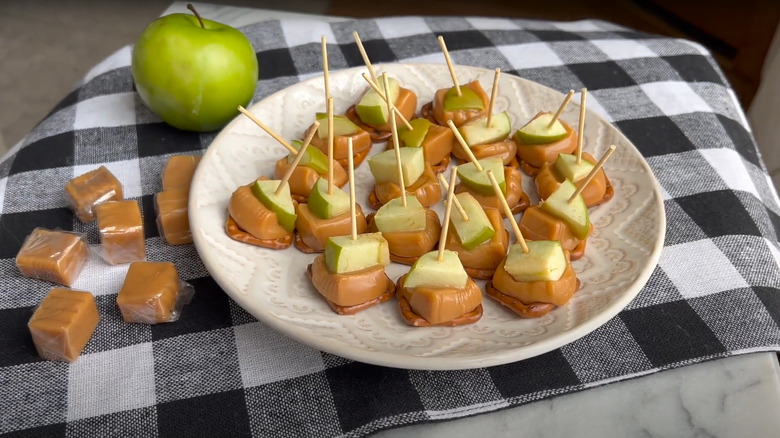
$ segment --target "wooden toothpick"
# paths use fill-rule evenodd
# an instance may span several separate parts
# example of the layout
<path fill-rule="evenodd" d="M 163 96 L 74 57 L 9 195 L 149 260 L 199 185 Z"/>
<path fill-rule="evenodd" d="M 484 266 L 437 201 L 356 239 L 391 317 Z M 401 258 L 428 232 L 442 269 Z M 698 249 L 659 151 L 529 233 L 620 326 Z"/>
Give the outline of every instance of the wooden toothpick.
<path fill-rule="evenodd" d="M 495 71 L 490 99 L 489 103 L 486 124 L 489 129 L 492 125 L 492 120 L 494 104 L 497 96 L 498 89 L 498 85 L 500 73 L 500 69 L 496 67 Z"/>
<path fill-rule="evenodd" d="M 283 186 L 287 184 L 293 173 L 296 168 L 303 157 L 307 148 L 310 144 L 313 137 L 316 132 L 316 129 L 310 131 L 305 139 L 303 144 L 301 148 L 295 158 L 290 167 L 283 176 L 281 181 L 274 194 L 275 196 L 279 196 L 282 192 Z M 319 126 L 319 122 L 315 121 L 314 126 L 317 127 Z"/>
<path fill-rule="evenodd" d="M 399 141 L 397 133 L 397 128 L 395 120 L 395 117 L 390 117 L 391 123 L 391 130 L 393 142 L 393 146 L 396 160 L 399 182 L 399 186 L 401 190 L 402 207 L 407 207 L 406 192 L 406 187 L 404 183 L 402 165 L 401 161 Z M 388 89 L 388 78 L 386 72 L 382 74 L 382 78 L 385 89 Z M 392 103 L 388 100 L 386 100 L 389 115 L 392 114 Z"/>
<path fill-rule="evenodd" d="M 450 128 L 458 141 L 461 145 L 464 151 L 467 155 L 470 161 L 474 164 L 476 169 L 481 172 L 483 169 L 481 165 L 476 158 L 471 150 L 470 146 L 466 142 L 457 128 L 452 121 L 453 120 L 448 120 L 447 123 Z"/>
<path fill-rule="evenodd" d="M 454 197 L 454 190 L 456 174 L 456 170 L 452 169 L 451 171 L 449 188 L 448 190 L 444 221 L 441 231 L 441 234 L 439 240 L 438 256 L 437 260 L 442 263 L 444 256 L 444 252 L 446 244 L 446 238 L 448 231 Z"/>
<path fill-rule="evenodd" d="M 291 154 L 295 155 L 299 154 L 297 150 L 285 140 L 271 129 L 271 128 L 267 126 L 250 112 L 243 107 L 244 106 L 239 105 L 238 108 L 239 111 L 246 116 L 256 124 L 288 150 Z"/>
<path fill-rule="evenodd" d="M 350 207 L 351 235 L 351 240 L 357 240 L 356 208 L 354 170 L 353 145 L 352 137 L 348 137 L 348 167 L 349 185 Z"/>
<path fill-rule="evenodd" d="M 333 167 L 334 141 L 333 98 L 329 97 L 327 101 L 327 123 L 328 135 L 327 139 L 328 161 L 328 175 L 327 179 L 328 183 L 328 194 L 333 194 L 333 174 L 334 172 Z"/>
<path fill-rule="evenodd" d="M 587 89 L 583 87 L 581 94 L 580 109 L 579 120 L 578 135 L 576 153 L 576 162 L 578 165 L 581 164 L 581 158 L 584 136 L 585 113 L 586 109 L 586 103 Z"/>
<path fill-rule="evenodd" d="M 487 170 L 487 175 L 490 180 L 494 190 L 495 196 L 499 199 L 506 216 L 509 220 L 514 232 L 517 241 L 521 246 L 524 253 L 528 253 L 529 251 L 528 247 L 511 210 L 492 171 L 493 170 Z"/>
<path fill-rule="evenodd" d="M 576 197 L 580 195 L 585 188 L 592 180 L 595 176 L 599 169 L 601 169 L 606 161 L 612 154 L 616 148 L 615 144 L 610 146 L 610 147 L 604 154 L 599 161 L 595 164 L 593 169 L 589 173 L 582 181 L 582 183 L 572 195 L 567 202 L 572 202 Z"/>
<path fill-rule="evenodd" d="M 325 96 L 326 102 L 331 98 L 330 89 L 329 72 L 328 63 L 327 48 L 326 37 L 323 35 L 321 38 L 323 72 L 324 80 Z"/>
<path fill-rule="evenodd" d="M 574 94 L 574 90 L 570 90 L 566 96 L 555 114 L 549 123 L 547 129 L 551 128 L 561 115 L 570 101 Z"/>
<path fill-rule="evenodd" d="M 465 210 L 460 202 L 456 196 L 453 201 L 456 208 L 464 221 L 468 221 L 469 218 Z M 443 174 L 439 173 L 437 176 L 445 191 L 449 191 L 450 186 Z M 454 166 L 452 169 L 453 172 L 457 173 L 457 166 Z"/>
<path fill-rule="evenodd" d="M 461 91 L 455 71 L 448 51 L 443 36 L 439 36 L 438 40 L 445 58 L 456 92 L 457 96 L 461 96 L 462 95 Z"/>
<path fill-rule="evenodd" d="M 378 83 L 378 79 L 376 74 L 366 52 L 361 40 L 357 31 L 353 32 L 353 36 L 356 42 L 359 51 L 374 83 Z"/>
<path fill-rule="evenodd" d="M 385 94 L 379 86 L 373 81 L 363 72 L 362 76 L 366 81 L 378 94 L 385 102 L 387 102 L 387 98 Z M 397 108 L 393 103 L 392 108 L 393 112 L 404 124 L 409 130 L 413 130 L 413 127 L 410 123 Z"/>

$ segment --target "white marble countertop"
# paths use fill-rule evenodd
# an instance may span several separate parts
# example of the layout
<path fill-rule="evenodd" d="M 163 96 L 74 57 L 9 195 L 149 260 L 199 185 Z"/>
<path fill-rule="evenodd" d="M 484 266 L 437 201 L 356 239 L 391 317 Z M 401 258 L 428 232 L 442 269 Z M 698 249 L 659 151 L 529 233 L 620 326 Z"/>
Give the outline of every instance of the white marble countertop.
<path fill-rule="evenodd" d="M 778 435 L 780 425 L 780 376 L 777 357 L 774 353 L 756 353 L 705 362 L 625 381 L 618 382 L 521 406 L 458 420 L 410 426 L 381 432 L 375 435 L 389 438 L 411 436 L 442 437 L 455 438 L 481 435 L 495 437 L 556 437 L 560 436 L 599 437 L 758 437 Z M 237 27 L 271 19 L 298 18 L 318 18 L 334 22 L 342 18 L 300 14 L 270 10 L 241 8 L 203 3 L 194 3 L 199 12 L 210 19 Z M 162 15 L 177 12 L 187 13 L 186 2 L 175 2 Z"/>

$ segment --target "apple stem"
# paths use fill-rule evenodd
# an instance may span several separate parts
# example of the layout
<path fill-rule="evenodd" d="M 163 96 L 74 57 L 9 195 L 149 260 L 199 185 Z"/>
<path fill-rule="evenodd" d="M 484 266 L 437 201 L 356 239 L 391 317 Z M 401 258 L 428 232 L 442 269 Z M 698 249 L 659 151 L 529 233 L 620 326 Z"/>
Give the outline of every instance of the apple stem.
<path fill-rule="evenodd" d="M 454 189 L 456 178 L 456 166 L 451 171 L 449 188 L 447 195 L 447 200 L 444 219 L 440 237 L 439 238 L 439 245 L 437 259 L 439 262 L 443 262 L 446 239 L 448 231 L 454 197 Z"/>
<path fill-rule="evenodd" d="M 582 181 L 582 182 L 577 189 L 568 200 L 569 203 L 573 201 L 576 197 L 580 195 L 585 188 L 591 181 L 595 176 L 598 171 L 602 168 L 604 164 L 607 160 L 612 154 L 616 148 L 616 145 L 611 145 L 609 149 L 605 152 L 603 156 L 589 173 Z"/>
<path fill-rule="evenodd" d="M 585 112 L 586 108 L 586 103 L 587 89 L 583 88 L 581 92 L 580 111 L 579 117 L 578 138 L 576 152 L 576 162 L 578 165 L 581 164 L 581 157 L 583 145 L 584 137 Z"/>
<path fill-rule="evenodd" d="M 464 221 L 468 221 L 469 217 L 456 196 L 453 200 L 455 206 Z M 439 173 L 438 178 L 443 187 L 445 191 L 449 191 L 450 186 L 443 174 Z M 457 171 L 457 166 L 455 166 L 451 169 L 455 172 Z"/>
<path fill-rule="evenodd" d="M 187 3 L 187 9 L 189 9 L 195 15 L 199 22 L 202 28 L 206 28 L 205 27 L 204 23 L 200 15 L 195 8 L 191 3 Z"/>

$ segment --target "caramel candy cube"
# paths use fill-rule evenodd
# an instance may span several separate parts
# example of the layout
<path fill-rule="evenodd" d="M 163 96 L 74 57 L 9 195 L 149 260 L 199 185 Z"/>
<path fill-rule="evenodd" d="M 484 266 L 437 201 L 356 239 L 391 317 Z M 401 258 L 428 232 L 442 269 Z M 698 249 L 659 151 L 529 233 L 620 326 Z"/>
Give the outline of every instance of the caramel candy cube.
<path fill-rule="evenodd" d="M 98 205 L 95 209 L 104 258 L 109 264 L 119 264 L 145 260 L 145 238 L 142 218 L 138 202 L 131 200 L 105 203 Z"/>
<path fill-rule="evenodd" d="M 93 209 L 98 204 L 110 201 L 118 201 L 123 199 L 123 192 L 122 185 L 110 171 L 104 166 L 100 166 L 99 168 L 79 176 L 73 179 L 66 184 L 65 189 L 66 198 L 69 205 L 76 215 L 82 222 L 87 223 L 94 219 L 94 214 Z"/>
<path fill-rule="evenodd" d="M 24 276 L 69 286 L 75 281 L 88 257 L 88 247 L 81 237 L 75 233 L 36 228 L 26 239 L 16 258 L 16 265 Z"/>
<path fill-rule="evenodd" d="M 188 200 L 189 194 L 187 190 L 177 189 L 179 190 L 168 190 L 158 193 L 155 197 L 155 206 L 157 214 L 157 225 L 160 232 L 163 236 L 168 244 L 173 245 L 192 243 L 192 235 L 190 229 L 188 215 Z"/>
<path fill-rule="evenodd" d="M 189 191 L 191 180 L 198 164 L 201 158 L 200 156 L 184 155 L 177 155 L 170 158 L 167 163 L 162 176 L 162 183 L 163 191 L 174 190 L 184 190 Z"/>
<path fill-rule="evenodd" d="M 173 314 L 180 289 L 178 275 L 175 265 L 170 262 L 137 262 L 131 264 L 122 287 L 117 296 L 117 302 L 125 322 L 154 324 L 168 322 L 176 318 Z"/>
<path fill-rule="evenodd" d="M 76 360 L 92 335 L 99 321 L 99 315 L 92 293 L 61 288 L 54 288 L 47 295 L 33 314 L 28 323 L 28 327 L 39 355 L 48 360 L 72 362 Z"/>

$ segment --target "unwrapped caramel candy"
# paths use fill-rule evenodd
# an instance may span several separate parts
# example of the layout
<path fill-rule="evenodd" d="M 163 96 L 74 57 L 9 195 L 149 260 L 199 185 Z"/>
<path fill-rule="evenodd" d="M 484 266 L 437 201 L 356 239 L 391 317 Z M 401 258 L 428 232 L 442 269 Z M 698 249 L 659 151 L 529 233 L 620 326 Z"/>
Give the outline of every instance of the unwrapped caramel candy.
<path fill-rule="evenodd" d="M 186 155 L 177 155 L 170 158 L 167 163 L 162 176 L 162 183 L 163 191 L 176 190 L 180 189 L 189 191 L 190 184 L 194 173 L 201 158 L 200 156 Z"/>
<path fill-rule="evenodd" d="M 137 262 L 131 264 L 122 287 L 117 296 L 117 303 L 126 322 L 154 324 L 174 321 L 178 316 L 176 309 L 177 300 L 180 290 L 180 282 L 175 265 L 170 262 Z"/>
<path fill-rule="evenodd" d="M 24 276 L 48 281 L 69 286 L 75 281 L 88 257 L 88 248 L 81 235 L 69 232 L 35 228 L 25 241 L 16 258 L 16 265 Z"/>
<path fill-rule="evenodd" d="M 176 190 L 166 190 L 155 195 L 155 207 L 157 215 L 157 223 L 158 229 L 165 239 L 168 244 L 173 245 L 192 243 L 192 235 L 190 229 L 188 215 L 188 200 L 189 194 L 188 190 L 178 189 Z"/>
<path fill-rule="evenodd" d="M 94 218 L 93 208 L 98 204 L 110 201 L 118 201 L 123 199 L 123 192 L 122 185 L 112 173 L 104 166 L 100 166 L 99 168 L 79 176 L 68 182 L 65 187 L 65 193 L 68 204 L 78 218 L 85 223 L 92 221 Z"/>
<path fill-rule="evenodd" d="M 145 238 L 142 217 L 138 203 L 133 200 L 103 203 L 95 207 L 99 233 L 103 251 L 103 257 L 109 264 L 120 264 L 145 260 Z"/>
<path fill-rule="evenodd" d="M 39 355 L 48 360 L 72 362 L 76 360 L 94 332 L 99 320 L 99 315 L 92 293 L 61 288 L 54 288 L 47 295 L 33 314 L 27 325 Z"/>

